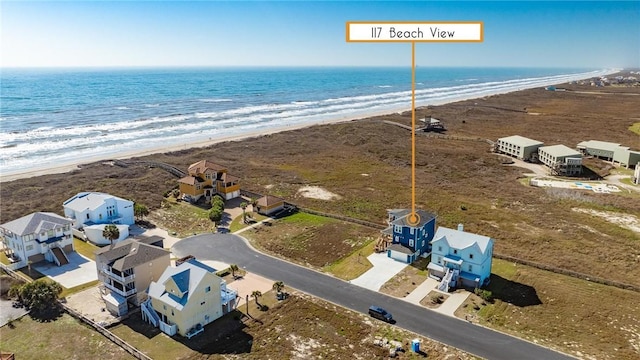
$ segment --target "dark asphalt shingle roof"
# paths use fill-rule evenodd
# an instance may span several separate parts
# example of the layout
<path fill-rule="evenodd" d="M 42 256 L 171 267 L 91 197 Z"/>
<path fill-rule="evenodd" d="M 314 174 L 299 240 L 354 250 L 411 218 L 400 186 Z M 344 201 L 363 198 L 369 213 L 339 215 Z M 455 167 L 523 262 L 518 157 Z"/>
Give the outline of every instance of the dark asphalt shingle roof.
<path fill-rule="evenodd" d="M 144 264 L 164 256 L 169 256 L 170 252 L 168 250 L 162 249 L 156 246 L 149 245 L 132 239 L 126 239 L 114 245 L 113 247 L 107 246 L 96 251 L 95 254 L 105 259 L 107 263 L 113 262 L 112 267 L 117 270 L 122 271 L 133 268 L 139 265 Z"/>

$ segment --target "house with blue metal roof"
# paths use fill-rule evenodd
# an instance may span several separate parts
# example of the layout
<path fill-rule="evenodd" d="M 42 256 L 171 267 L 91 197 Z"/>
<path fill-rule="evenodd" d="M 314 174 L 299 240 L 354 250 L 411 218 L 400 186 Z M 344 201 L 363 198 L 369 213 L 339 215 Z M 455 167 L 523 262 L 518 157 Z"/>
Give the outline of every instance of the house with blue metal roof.
<path fill-rule="evenodd" d="M 141 309 L 143 320 L 147 321 L 170 336 L 177 334 L 190 338 L 204 331 L 204 326 L 214 321 L 235 308 L 237 295 L 237 291 L 226 287 L 226 282 L 216 274 L 216 270 L 192 258 L 174 267 L 168 267 L 156 282 L 151 282 L 148 291 L 148 300 L 141 305 Z"/>
<path fill-rule="evenodd" d="M 430 276 L 440 279 L 439 290 L 444 291 L 457 287 L 480 287 L 488 284 L 491 272 L 493 248 L 494 241 L 489 237 L 465 232 L 461 223 L 456 230 L 443 227 L 438 228 L 432 241 L 432 248 L 431 261 L 427 266 Z"/>

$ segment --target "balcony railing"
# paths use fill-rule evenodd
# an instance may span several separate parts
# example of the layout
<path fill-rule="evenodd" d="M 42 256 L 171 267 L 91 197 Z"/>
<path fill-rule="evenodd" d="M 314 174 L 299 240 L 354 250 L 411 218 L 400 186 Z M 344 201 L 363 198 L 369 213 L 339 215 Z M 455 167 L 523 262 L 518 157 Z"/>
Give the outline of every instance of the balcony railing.
<path fill-rule="evenodd" d="M 112 272 L 110 267 L 103 267 L 102 272 L 109 277 L 119 281 L 122 282 L 126 283 L 131 281 L 135 278 L 135 274 L 130 274 L 118 275 Z"/>
<path fill-rule="evenodd" d="M 131 289 L 124 291 L 126 290 L 121 290 L 107 283 L 104 283 L 105 286 L 112 291 L 124 297 L 128 297 L 132 295 L 136 294 L 136 289 Z"/>

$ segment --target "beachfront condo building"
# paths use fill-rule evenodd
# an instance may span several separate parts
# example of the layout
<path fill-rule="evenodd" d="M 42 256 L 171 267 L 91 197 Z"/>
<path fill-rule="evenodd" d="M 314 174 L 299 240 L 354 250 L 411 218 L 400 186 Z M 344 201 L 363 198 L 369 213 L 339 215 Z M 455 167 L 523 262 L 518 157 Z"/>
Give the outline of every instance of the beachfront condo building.
<path fill-rule="evenodd" d="M 609 161 L 612 163 L 617 163 L 627 168 L 635 166 L 640 162 L 640 151 L 636 151 L 630 150 L 630 148 L 616 143 L 593 140 L 584 141 L 577 144 L 577 149 L 584 154 L 592 156 Z"/>
<path fill-rule="evenodd" d="M 458 287 L 477 288 L 488 284 L 491 272 L 493 247 L 494 240 L 486 236 L 465 232 L 461 223 L 457 230 L 441 227 L 437 228 L 432 245 L 431 261 L 427 266 L 430 276 L 440 279 L 439 290 L 444 291 Z"/>
<path fill-rule="evenodd" d="M 14 269 L 24 267 L 32 263 L 43 261 L 54 263 L 59 266 L 68 264 L 69 260 L 66 254 L 75 251 L 71 226 L 71 221 L 59 215 L 48 212 L 36 212 L 0 225 L 0 232 L 4 246 L 5 254 L 13 264 Z"/>
<path fill-rule="evenodd" d="M 138 239 L 127 239 L 116 244 L 107 246 L 95 251 L 95 259 L 98 278 L 104 288 L 103 297 L 109 311 L 118 316 L 125 314 L 128 309 L 127 302 L 137 306 L 145 300 L 147 296 L 146 291 L 151 283 L 159 279 L 163 272 L 170 264 L 170 251 L 150 244 L 159 241 L 154 237 Z"/>
<path fill-rule="evenodd" d="M 498 139 L 495 145 L 495 151 L 501 153 L 526 161 L 536 162 L 538 157 L 538 148 L 543 147 L 543 142 L 516 135 L 505 137 Z"/>
<path fill-rule="evenodd" d="M 237 295 L 237 291 L 227 288 L 225 280 L 216 275 L 216 270 L 198 261 L 193 257 L 174 267 L 167 267 L 159 279 L 150 284 L 148 292 L 149 299 L 141 306 L 143 320 L 147 321 L 172 337 L 176 333 L 189 338 L 203 331 L 205 326 L 231 311 L 235 308 Z"/>
<path fill-rule="evenodd" d="M 196 201 L 203 197 L 206 201 L 210 201 L 214 195 L 220 195 L 225 200 L 229 200 L 240 196 L 239 178 L 229 175 L 226 168 L 220 165 L 211 162 L 207 160 L 202 160 L 189 166 L 188 171 L 188 176 L 182 178 L 178 180 L 180 193 L 183 198 L 186 194 L 192 201 Z"/>
<path fill-rule="evenodd" d="M 543 146 L 538 149 L 538 157 L 541 162 L 551 169 L 551 173 L 564 176 L 574 176 L 582 173 L 582 154 L 579 152 L 564 145 L 554 145 L 550 146 Z"/>

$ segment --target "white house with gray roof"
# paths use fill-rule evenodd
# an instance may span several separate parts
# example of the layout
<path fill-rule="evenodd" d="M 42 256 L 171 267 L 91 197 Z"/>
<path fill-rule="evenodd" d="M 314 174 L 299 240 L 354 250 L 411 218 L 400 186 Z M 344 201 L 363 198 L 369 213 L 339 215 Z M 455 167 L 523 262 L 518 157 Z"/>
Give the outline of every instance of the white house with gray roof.
<path fill-rule="evenodd" d="M 160 330 L 171 336 L 177 333 L 189 338 L 203 331 L 205 326 L 235 308 L 237 291 L 227 288 L 225 280 L 216 275 L 216 270 L 192 258 L 180 264 L 176 267 L 167 267 L 160 278 L 150 284 L 148 292 L 149 299 L 141 307 L 143 319 L 160 328 Z"/>
<path fill-rule="evenodd" d="M 431 262 L 427 265 L 430 275 L 441 280 L 439 289 L 446 292 L 452 287 L 462 286 L 467 287 L 478 287 L 488 284 L 491 272 L 493 248 L 494 241 L 489 237 L 465 232 L 461 223 L 457 230 L 441 227 L 437 228 L 432 245 Z"/>
<path fill-rule="evenodd" d="M 30 263 L 36 263 L 45 260 L 59 265 L 64 265 L 68 263 L 67 253 L 75 251 L 70 220 L 56 214 L 48 212 L 37 212 L 0 225 L 0 232 L 4 244 L 5 252 L 9 259 L 15 263 L 14 268 L 24 267 Z"/>
<path fill-rule="evenodd" d="M 151 282 L 159 279 L 164 270 L 170 265 L 170 251 L 157 246 L 147 244 L 145 240 L 133 239 L 127 239 L 111 246 L 107 246 L 95 251 L 95 259 L 98 278 L 102 284 L 108 291 L 103 297 L 110 312 L 118 316 L 122 315 L 128 311 L 127 301 L 137 306 L 147 298 L 146 291 Z"/>
<path fill-rule="evenodd" d="M 564 145 L 553 145 L 551 146 L 543 146 L 538 149 L 538 157 L 541 162 L 551 169 L 552 173 L 560 175 L 571 176 L 582 174 L 582 154 L 579 152 Z"/>

